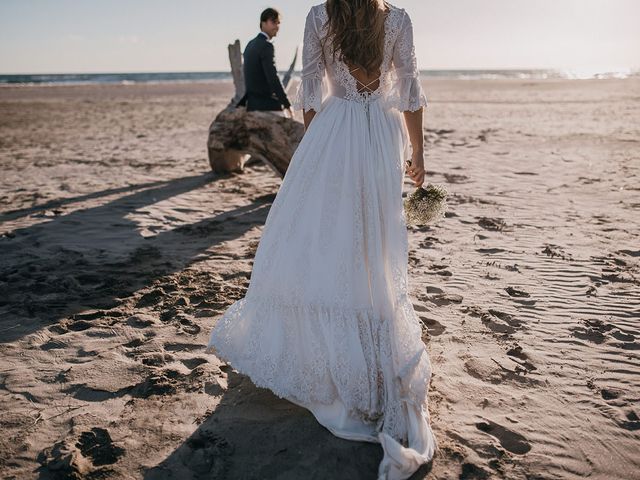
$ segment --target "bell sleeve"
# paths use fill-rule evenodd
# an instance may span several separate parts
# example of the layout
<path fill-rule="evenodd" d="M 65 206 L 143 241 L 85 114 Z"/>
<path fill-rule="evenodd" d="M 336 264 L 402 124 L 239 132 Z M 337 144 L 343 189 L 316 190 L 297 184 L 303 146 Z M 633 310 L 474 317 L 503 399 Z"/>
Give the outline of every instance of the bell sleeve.
<path fill-rule="evenodd" d="M 419 71 L 417 65 L 413 35 L 413 28 L 411 20 L 405 10 L 401 24 L 397 40 L 394 46 L 392 59 L 396 76 L 393 95 L 394 100 L 393 104 L 400 111 L 414 111 L 427 106 L 427 100 L 422 88 L 419 77 Z"/>
<path fill-rule="evenodd" d="M 325 72 L 325 66 L 323 52 L 318 30 L 317 19 L 312 8 L 308 13 L 305 24 L 302 59 L 303 66 L 302 70 L 301 79 L 293 104 L 293 108 L 297 110 L 312 110 L 319 112 L 321 108 L 323 96 L 323 83 Z"/>

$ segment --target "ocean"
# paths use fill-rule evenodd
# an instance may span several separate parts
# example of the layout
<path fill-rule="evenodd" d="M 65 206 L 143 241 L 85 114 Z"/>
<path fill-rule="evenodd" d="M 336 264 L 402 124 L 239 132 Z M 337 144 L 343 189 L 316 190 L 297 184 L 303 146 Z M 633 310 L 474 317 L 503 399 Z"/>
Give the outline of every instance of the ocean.
<path fill-rule="evenodd" d="M 108 84 L 130 84 L 180 82 L 230 82 L 232 78 L 230 72 L 155 72 L 153 73 L 86 73 L 78 74 L 74 73 L 52 74 L 18 74 L 0 75 L 0 86 L 57 85 Z M 533 70 L 423 70 L 420 75 L 424 78 L 446 78 L 471 80 L 476 79 L 588 79 L 611 78 L 623 78 L 640 75 L 638 71 L 614 72 L 582 72 L 563 70 L 535 69 Z"/>

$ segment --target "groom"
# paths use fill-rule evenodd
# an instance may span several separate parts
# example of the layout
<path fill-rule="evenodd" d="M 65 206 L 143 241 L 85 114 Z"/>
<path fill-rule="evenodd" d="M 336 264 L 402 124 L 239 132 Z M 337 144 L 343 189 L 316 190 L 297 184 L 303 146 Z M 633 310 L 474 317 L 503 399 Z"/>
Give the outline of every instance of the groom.
<path fill-rule="evenodd" d="M 276 36 L 279 29 L 280 20 L 278 11 L 272 8 L 266 8 L 260 16 L 260 33 L 248 43 L 243 53 L 244 63 L 243 67 L 246 90 L 245 95 L 238 105 L 246 105 L 247 111 L 253 111 L 257 110 L 270 111 L 284 116 L 283 109 L 292 118 L 291 106 L 277 73 L 275 64 L 274 49 L 271 39 Z"/>

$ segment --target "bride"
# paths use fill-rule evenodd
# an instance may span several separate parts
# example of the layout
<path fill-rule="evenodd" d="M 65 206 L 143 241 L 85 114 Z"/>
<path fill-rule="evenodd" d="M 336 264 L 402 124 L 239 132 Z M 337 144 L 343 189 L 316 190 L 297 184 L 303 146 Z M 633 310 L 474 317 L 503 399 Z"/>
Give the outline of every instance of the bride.
<path fill-rule="evenodd" d="M 433 457 L 437 443 L 430 427 L 427 399 L 431 368 L 418 320 L 408 296 L 407 278 L 408 244 L 402 196 L 406 159 L 410 177 L 418 187 L 424 180 L 422 113 L 426 100 L 420 84 L 414 49 L 412 22 L 406 11 L 381 0 L 331 0 L 311 8 L 305 24 L 302 77 L 295 106 L 303 111 L 306 130 L 267 217 L 246 296 L 231 305 L 212 330 L 209 349 L 256 384 L 311 411 L 318 421 L 339 438 L 380 443 L 384 453 L 378 479 L 405 479 Z"/>

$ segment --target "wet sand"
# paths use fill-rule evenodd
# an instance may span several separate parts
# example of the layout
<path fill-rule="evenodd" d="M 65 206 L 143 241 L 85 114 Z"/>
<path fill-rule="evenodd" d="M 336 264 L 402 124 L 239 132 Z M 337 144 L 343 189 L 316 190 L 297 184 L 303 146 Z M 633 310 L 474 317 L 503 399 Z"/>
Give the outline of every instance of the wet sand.
<path fill-rule="evenodd" d="M 208 335 L 218 316 L 245 292 L 262 227 L 281 181 L 266 167 L 254 164 L 241 176 L 216 176 L 210 173 L 205 151 L 208 124 L 233 94 L 231 84 L 198 83 L 146 85 L 0 88 L 0 428 L 0 478 L 373 479 L 382 454 L 380 446 L 337 439 L 317 424 L 310 413 L 259 388 L 205 351 Z M 425 117 L 428 181 L 445 184 L 451 193 L 449 214 L 435 226 L 410 229 L 410 281 L 412 298 L 422 321 L 434 371 L 430 394 L 432 423 L 441 446 L 433 462 L 411 478 L 456 479 L 630 479 L 639 478 L 640 423 L 638 401 L 640 385 L 640 79 L 587 81 L 429 80 L 424 83 L 430 102 Z"/>

